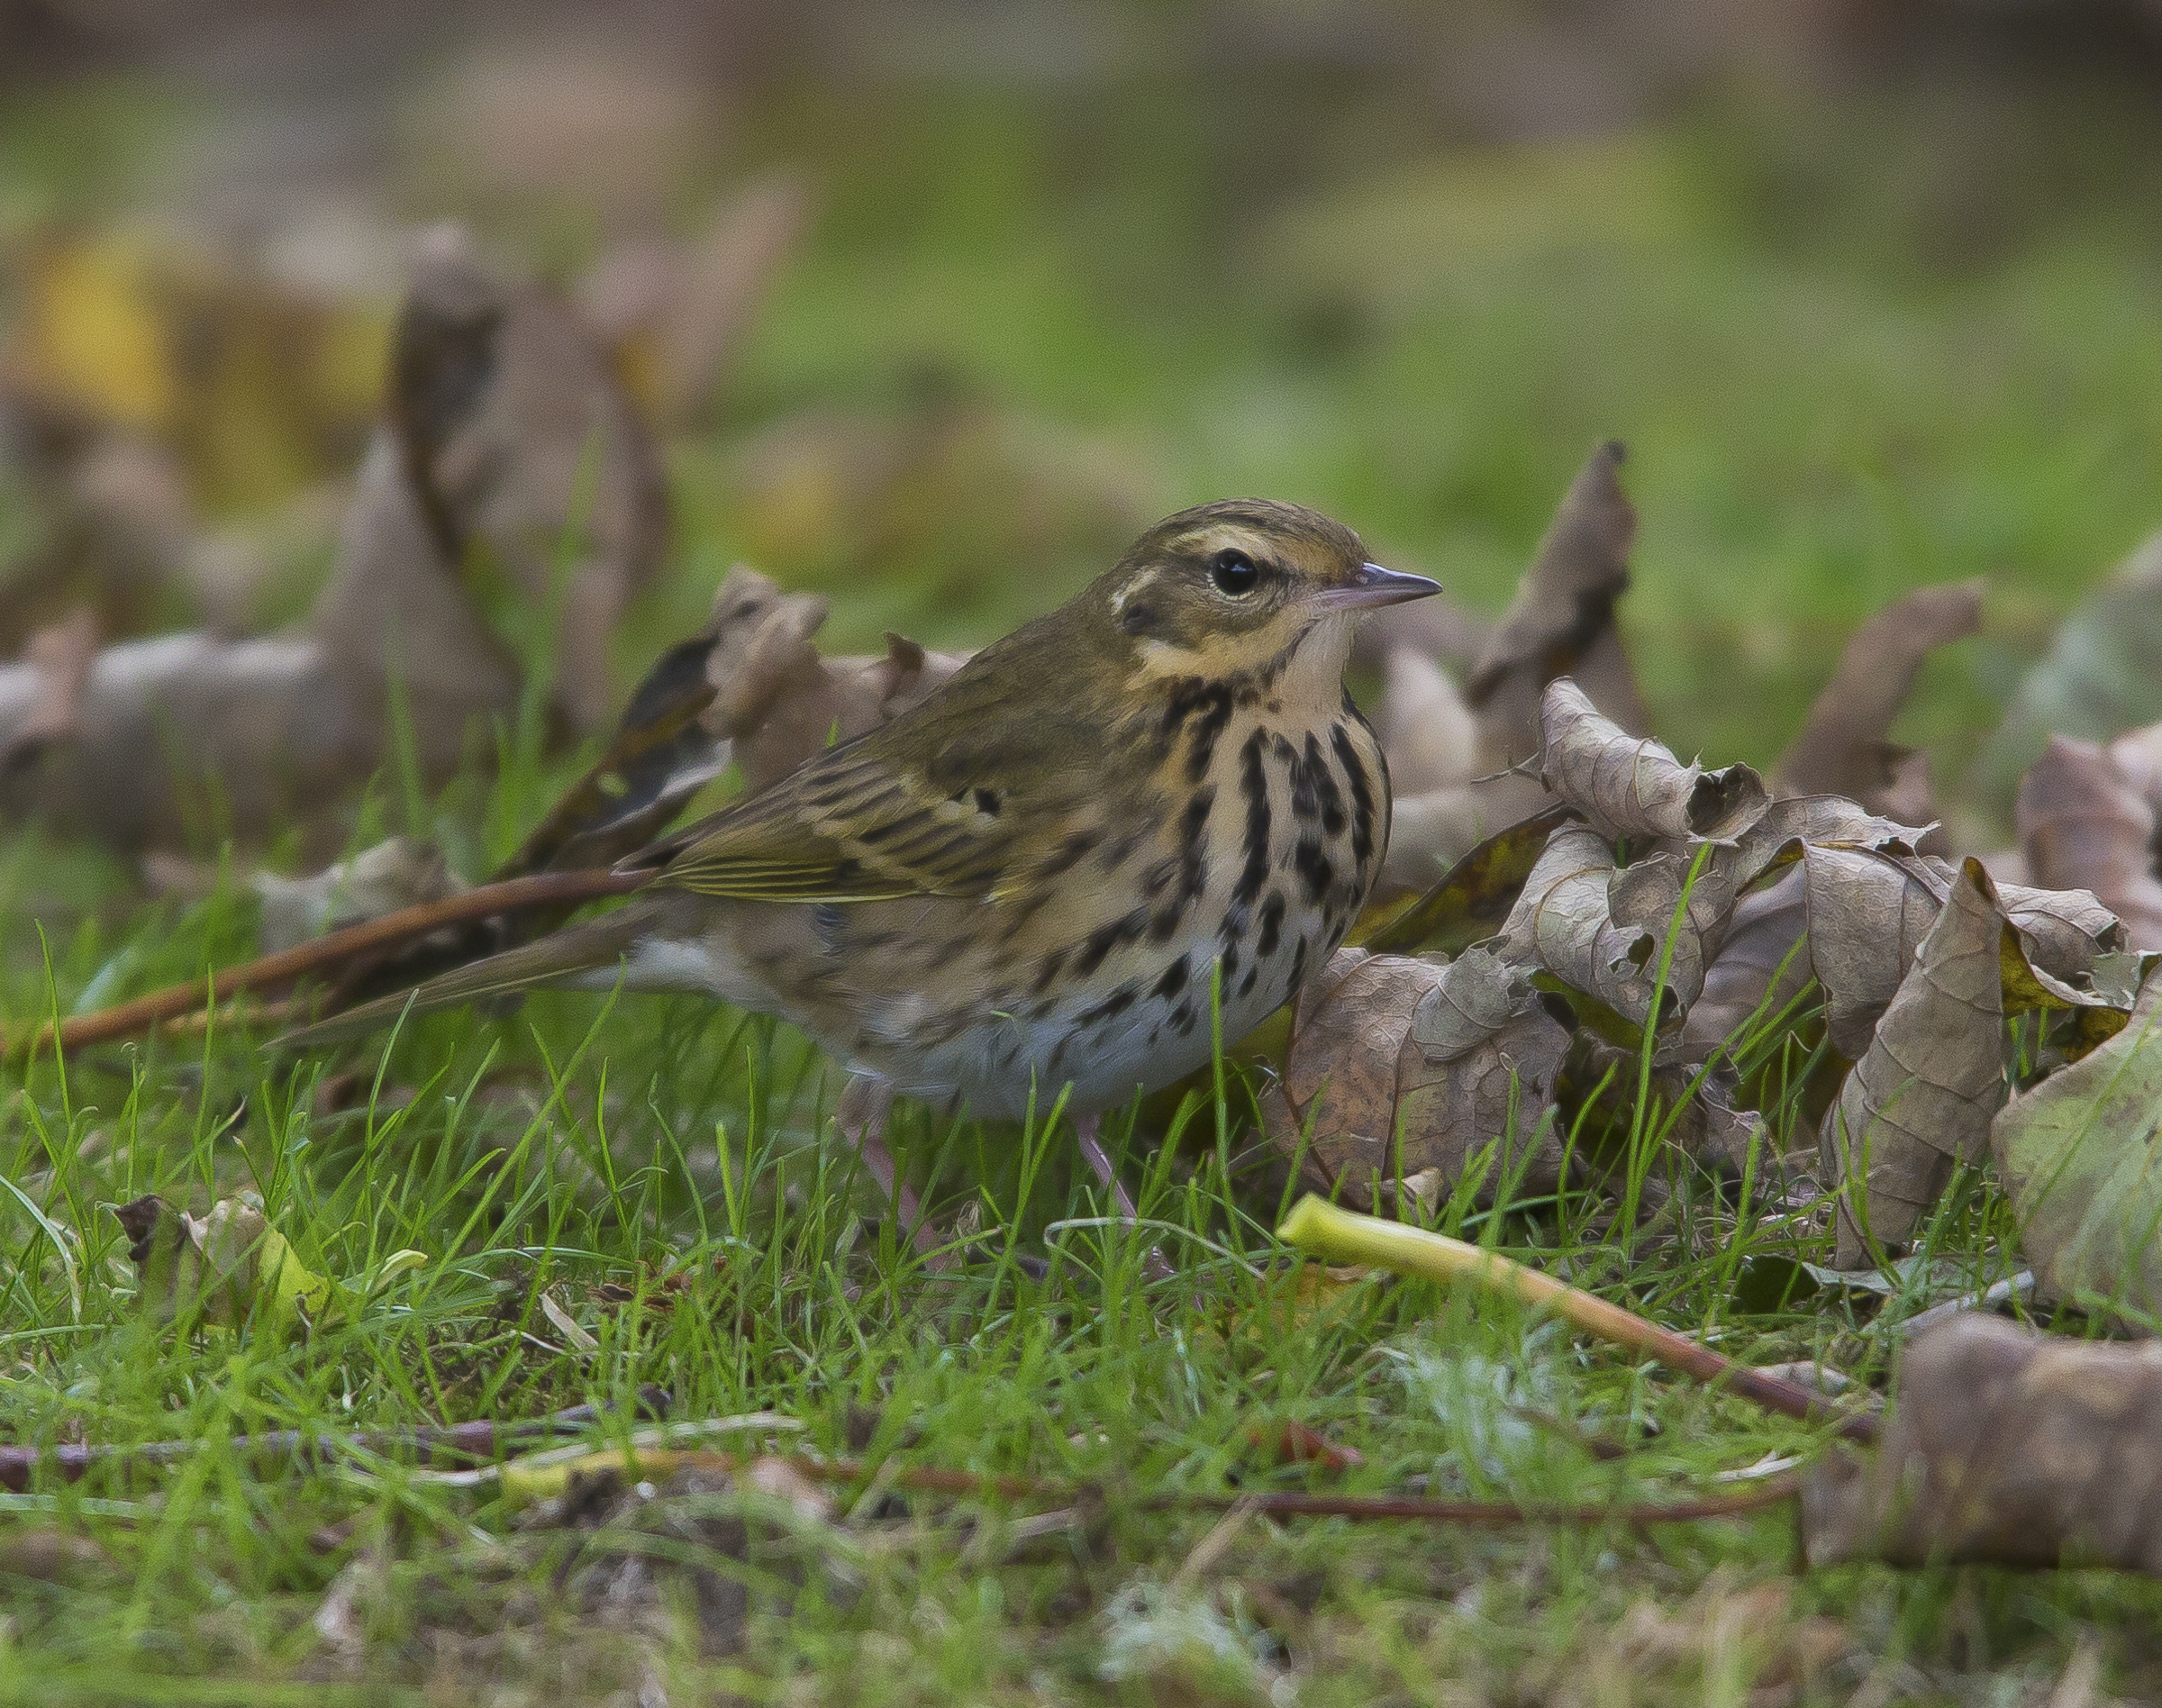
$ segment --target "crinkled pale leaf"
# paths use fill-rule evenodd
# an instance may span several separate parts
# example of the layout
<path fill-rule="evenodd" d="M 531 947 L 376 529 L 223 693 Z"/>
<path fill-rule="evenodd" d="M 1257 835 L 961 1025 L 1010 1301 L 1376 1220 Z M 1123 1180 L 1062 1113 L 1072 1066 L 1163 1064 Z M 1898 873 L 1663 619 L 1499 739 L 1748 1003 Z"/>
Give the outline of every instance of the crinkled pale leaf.
<path fill-rule="evenodd" d="M 1845 796 L 1818 795 L 1784 797 L 1772 801 L 1756 822 L 1731 845 L 1715 848 L 1712 857 L 1714 865 L 1731 882 L 1738 894 L 1749 888 L 1771 866 L 1798 855 L 1800 843 L 1863 849 L 1896 855 L 1915 854 L 1925 831 L 1873 814 Z"/>
<path fill-rule="evenodd" d="M 1963 1313 L 1915 1337 L 1900 1359 L 1894 1407 L 1878 1450 L 1869 1458 L 1838 1448 L 1812 1466 L 1803 1488 L 1803 1540 L 1807 1562 L 1816 1567 L 1864 1559 L 1918 1567 L 1972 1561 L 2028 1567 L 2102 1566 L 2162 1576 L 2162 1342 L 2121 1345 L 2044 1337 L 1985 1313 Z"/>
<path fill-rule="evenodd" d="M 301 1315 L 319 1321 L 338 1298 L 332 1283 L 304 1269 L 285 1240 L 253 1205 L 236 1199 L 221 1200 L 200 1220 L 150 1194 L 114 1210 L 131 1242 L 129 1254 L 140 1273 L 139 1307 L 157 1322 L 235 1327 L 252 1319 L 286 1327 Z"/>
<path fill-rule="evenodd" d="M 1465 699 L 1479 715 L 1485 741 L 1483 770 L 1499 771 L 1540 751 L 1539 708 L 1542 689 L 1558 675 L 1573 674 L 1595 704 L 1625 728 L 1644 729 L 1649 722 L 1614 628 L 1615 605 L 1629 584 L 1629 556 L 1635 534 L 1636 516 L 1617 479 L 1624 449 L 1612 441 L 1595 448 L 1573 480 L 1505 614 L 1466 683 Z"/>
<path fill-rule="evenodd" d="M 1668 749 L 1650 738 L 1632 736 L 1601 713 L 1576 683 L 1565 677 L 1549 683 L 1540 704 L 1541 774 L 1548 787 L 1612 839 L 1625 837 L 1731 840 L 1750 828 L 1764 813 L 1769 797 L 1757 772 L 1743 765 L 1712 772 L 1681 764 Z"/>
<path fill-rule="evenodd" d="M 1529 979 L 1486 949 L 1473 948 L 1449 966 L 1437 984 L 1421 997 L 1402 1049 L 1398 1076 L 1402 1169 L 1407 1179 L 1432 1169 L 1444 1190 L 1461 1182 L 1486 1148 L 1499 1141 L 1481 1183 L 1489 1186 L 1508 1179 L 1536 1191 L 1558 1183 L 1563 1160 L 1562 1144 L 1549 1114 L 1556 1077 L 1570 1045 L 1570 1032 L 1550 1013 Z"/>
<path fill-rule="evenodd" d="M 1386 654 L 1383 695 L 1375 723 L 1387 763 L 1392 792 L 1403 797 L 1468 784 L 1480 771 L 1477 722 L 1452 680 L 1430 657 L 1396 646 Z"/>
<path fill-rule="evenodd" d="M 1997 891 L 2008 920 L 2021 936 L 2025 952 L 2037 968 L 2058 979 L 2076 984 L 2089 979 L 2100 957 L 2131 947 L 2121 920 L 2090 888 L 2046 889 L 2014 884 L 2000 884 Z"/>
<path fill-rule="evenodd" d="M 1536 967 L 1640 1027 L 1651 1019 L 1661 949 L 1680 894 L 1678 878 L 1670 863 L 1618 873 L 1612 848 L 1601 834 L 1583 826 L 1565 826 L 1554 832 L 1529 877 L 1497 942 L 1497 952 L 1521 966 Z M 1695 996 L 1703 964 L 1686 919 L 1680 931 L 1690 949 L 1678 949 L 1668 977 L 1661 1020 Z"/>
<path fill-rule="evenodd" d="M 1871 1260 L 1870 1243 L 1884 1248 L 1906 1240 L 1960 1163 L 1978 1159 L 2004 1094 L 2001 946 L 2006 925 L 1991 881 L 1978 861 L 1969 859 L 1914 961 L 1822 1125 L 1821 1148 L 1826 1173 L 1841 1186 L 1835 1265 L 1847 1269 Z"/>
<path fill-rule="evenodd" d="M 1363 1207 L 1407 1192 L 1428 1203 L 1457 1186 L 1476 1162 L 1485 1191 L 1505 1179 L 1549 1186 L 1557 1177 L 1560 1149 L 1543 1115 L 1569 1035 L 1543 1005 L 1527 978 L 1484 949 L 1449 964 L 1342 950 L 1302 998 L 1282 1082 L 1263 1099 L 1270 1140 L 1285 1157 L 1302 1153 L 1307 1184 Z M 1495 1140 L 1506 1140 L 1501 1152 L 1479 1160 Z"/>
<path fill-rule="evenodd" d="M 1984 586 L 1979 580 L 1919 588 L 1867 620 L 1849 639 L 1830 682 L 1812 704 L 1805 722 L 1772 769 L 1770 782 L 1782 794 L 1833 793 L 1876 806 L 1903 781 L 1901 761 L 1908 757 L 1888 742 L 1890 726 L 1907 699 L 1921 664 L 1932 650 L 1977 631 Z"/>
<path fill-rule="evenodd" d="M 36 684 L 25 714 L 0 737 L 0 775 L 13 771 L 73 740 L 81 732 L 80 707 L 100 639 L 100 623 L 95 611 L 89 605 L 77 605 L 62 622 L 40 629 L 27 640 L 23 662 Z"/>
<path fill-rule="evenodd" d="M 1437 885 L 1362 938 L 1364 945 L 1374 951 L 1406 953 L 1426 949 L 1453 953 L 1500 931 L 1553 831 L 1571 818 L 1570 810 L 1557 804 L 1491 834 L 1458 859 Z M 1392 830 L 1392 844 L 1402 825 Z"/>
<path fill-rule="evenodd" d="M 2133 947 L 2162 949 L 2162 886 L 2153 869 L 2157 814 L 2141 786 L 2107 750 L 2089 742 L 2055 734 L 2020 782 L 2014 813 L 2021 849 L 2034 882 L 2049 887 L 2089 889 L 2121 922 Z"/>
<path fill-rule="evenodd" d="M 1340 950 L 1315 987 L 1302 1000 L 1281 1082 L 1267 1112 L 1271 1139 L 1288 1158 L 1306 1140 L 1304 1165 L 1310 1179 L 1325 1190 L 1338 1186 L 1349 1197 L 1370 1209 L 1375 1181 L 1398 1177 L 1393 1152 L 1396 1122 L 1398 1058 L 1419 997 L 1440 978 L 1443 968 L 1434 962 Z"/>
<path fill-rule="evenodd" d="M 1991 1124 L 1991 1146 L 2021 1225 L 2022 1245 L 2043 1293 L 2057 1299 L 2103 1299 L 2150 1317 L 2162 1314 L 2162 978 L 2148 977 L 2128 1024 L 2113 1038 L 2008 1104 Z"/>

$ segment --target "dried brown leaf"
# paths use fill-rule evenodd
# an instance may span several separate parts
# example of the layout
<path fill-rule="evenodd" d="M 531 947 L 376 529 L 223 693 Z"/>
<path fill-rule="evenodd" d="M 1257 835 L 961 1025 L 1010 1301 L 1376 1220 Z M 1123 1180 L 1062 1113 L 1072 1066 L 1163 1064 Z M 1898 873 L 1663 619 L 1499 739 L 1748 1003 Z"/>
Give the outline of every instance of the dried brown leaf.
<path fill-rule="evenodd" d="M 2111 750 L 2065 736 L 2052 734 L 2043 753 L 2021 778 L 2014 814 L 2022 851 L 2034 883 L 2054 889 L 2087 888 L 2121 922 L 2132 947 L 2162 949 L 2162 885 L 2153 870 L 2157 815 L 2139 778 L 2129 774 Z"/>
<path fill-rule="evenodd" d="M 1682 895 L 1679 864 L 1667 855 L 1618 871 L 1612 845 L 1597 831 L 1567 824 L 1553 833 L 1524 885 L 1495 947 L 1499 954 L 1518 965 L 1540 968 L 1639 1027 L 1650 1022 L 1662 950 Z M 1696 997 L 1702 983 L 1702 949 L 1692 920 L 1683 917 L 1667 977 L 1660 1022 L 1664 1023 Z"/>
<path fill-rule="evenodd" d="M 1596 447 L 1574 479 L 1519 586 L 1516 595 L 1466 683 L 1465 698 L 1478 714 L 1486 739 L 1483 770 L 1501 770 L 1540 752 L 1540 704 L 1543 688 L 1558 675 L 1574 674 L 1594 704 L 1624 728 L 1643 730 L 1649 723 L 1614 629 L 1615 604 L 1629 585 L 1628 559 L 1635 534 L 1636 516 L 1617 479 L 1625 451 L 1618 442 Z"/>
<path fill-rule="evenodd" d="M 1798 859 L 1777 872 L 1771 882 L 1741 895 L 1728 917 L 1717 952 L 1706 968 L 1702 993 L 1687 1015 L 1680 1039 L 1681 1059 L 1702 1062 L 1760 1014 L 1767 1021 L 1786 1012 L 1814 975 L 1808 947 L 1807 872 Z"/>
<path fill-rule="evenodd" d="M 1975 633 L 1979 626 L 1984 584 L 1979 580 L 1921 588 L 1870 617 L 1850 637 L 1830 680 L 1813 704 L 1804 723 L 1771 770 L 1770 782 L 1779 794 L 1841 794 L 1889 813 L 1888 796 L 1910 812 L 1927 799 L 1927 762 L 1917 770 L 1910 755 L 1888 743 L 1890 726 L 1908 697 L 1921 661 L 1936 648 Z"/>
<path fill-rule="evenodd" d="M 100 640 L 100 623 L 95 609 L 82 604 L 59 623 L 39 630 L 28 640 L 23 661 L 35 678 L 34 695 L 23 716 L 6 731 L 5 745 L 0 745 L 0 775 L 28 764 L 50 749 L 71 741 L 80 733 L 80 708 Z"/>
<path fill-rule="evenodd" d="M 2162 1576 L 2162 1341 L 2124 1345 L 2051 1340 L 1982 1313 L 1963 1313 L 1917 1337 L 1901 1357 L 1895 1406 L 1880 1449 L 1870 1459 L 1837 1449 L 1816 1464 L 1803 1487 L 1804 1554 L 1812 1567 L 1867 1559 L 1912 1567 L 1971 1561 L 2030 1567 L 2099 1565 Z"/>
<path fill-rule="evenodd" d="M 1827 1176 L 1845 1187 L 1839 1212 L 1836 1267 L 1852 1269 L 1871 1261 L 1871 1244 L 1885 1248 L 1906 1240 L 1942 1189 L 1956 1165 L 1978 1159 L 2004 1094 L 2001 949 L 2006 922 L 1991 881 L 1979 862 L 1969 859 L 1864 1053 L 1823 1121 L 1821 1148 Z"/>
<path fill-rule="evenodd" d="M 1753 769 L 1738 764 L 1712 773 L 1679 762 L 1669 750 L 1650 738 L 1632 736 L 1600 713 L 1582 689 L 1566 677 L 1549 683 L 1542 696 L 1540 768 L 1547 786 L 1612 840 L 1626 837 L 1732 841 L 1761 818 L 1770 797 Z"/>
<path fill-rule="evenodd" d="M 1811 970 L 1824 990 L 1827 1028 L 1833 1046 L 1845 1058 L 1858 1060 L 1868 1049 L 1876 1027 L 1912 970 L 1915 955 L 1938 918 L 1950 886 L 1920 859 L 1868 848 L 1811 843 L 1803 846 Z"/>
<path fill-rule="evenodd" d="M 1448 964 L 1341 950 L 1301 1003 L 1281 1084 L 1264 1103 L 1271 1141 L 1288 1158 L 1304 1143 L 1308 1183 L 1366 1209 L 1415 1179 L 1424 1195 L 1452 1188 L 1482 1150 L 1496 1139 L 1512 1141 L 1486 1180 L 1516 1176 L 1537 1186 L 1551 1186 L 1561 1157 L 1550 1123 L 1540 1122 L 1570 1035 L 1547 1011 L 1526 977 L 1484 949 Z"/>
<path fill-rule="evenodd" d="M 1456 1186 L 1485 1146 L 1502 1140 L 1488 1179 L 1518 1177 L 1533 1190 L 1549 1189 L 1560 1177 L 1563 1147 L 1551 1122 L 1543 1120 L 1571 1033 L 1549 1011 L 1527 977 L 1485 949 L 1473 948 L 1449 964 L 1434 987 L 1421 997 L 1401 1051 L 1398 1077 L 1403 1177 L 1436 1169 L 1443 1185 Z"/>

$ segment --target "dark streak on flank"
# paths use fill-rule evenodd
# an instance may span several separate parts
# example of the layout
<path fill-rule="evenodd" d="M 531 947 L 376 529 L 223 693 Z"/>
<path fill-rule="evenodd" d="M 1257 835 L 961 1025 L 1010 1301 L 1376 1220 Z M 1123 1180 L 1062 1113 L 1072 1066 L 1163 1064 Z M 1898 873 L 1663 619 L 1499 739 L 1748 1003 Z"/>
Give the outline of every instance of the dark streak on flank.
<path fill-rule="evenodd" d="M 1149 909 L 1140 907 L 1132 910 L 1119 919 L 1100 927 L 1088 936 L 1074 963 L 1073 970 L 1077 977 L 1087 977 L 1097 970 L 1113 949 L 1122 944 L 1137 940 L 1148 931 L 1151 918 Z"/>
<path fill-rule="evenodd" d="M 1364 873 L 1374 853 L 1377 821 L 1376 796 L 1374 783 L 1343 722 L 1340 720 L 1331 729 L 1331 748 L 1345 774 L 1353 805 L 1351 830 L 1354 867 Z"/>
<path fill-rule="evenodd" d="M 1263 904 L 1259 913 L 1260 933 L 1257 948 L 1257 955 L 1265 961 L 1273 956 L 1278 945 L 1280 930 L 1285 911 L 1285 898 L 1280 891 L 1272 890 Z"/>
<path fill-rule="evenodd" d="M 1304 883 L 1309 902 L 1319 903 L 1330 889 L 1334 878 L 1334 868 L 1319 839 L 1303 836 L 1296 845 L 1294 855 L 1294 864 Z"/>
<path fill-rule="evenodd" d="M 1246 740 L 1241 752 L 1241 793 L 1247 806 L 1243 842 L 1244 866 L 1233 891 L 1233 902 L 1249 904 L 1257 898 L 1267 877 L 1271 821 L 1267 777 L 1263 766 L 1264 732 L 1258 730 Z"/>

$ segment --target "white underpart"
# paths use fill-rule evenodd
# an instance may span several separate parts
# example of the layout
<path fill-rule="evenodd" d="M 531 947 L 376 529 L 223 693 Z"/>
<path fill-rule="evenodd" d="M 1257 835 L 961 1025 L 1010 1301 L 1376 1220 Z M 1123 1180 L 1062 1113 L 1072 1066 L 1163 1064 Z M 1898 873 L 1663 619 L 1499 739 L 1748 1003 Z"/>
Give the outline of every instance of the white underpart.
<path fill-rule="evenodd" d="M 763 1008 L 769 1004 L 770 995 L 733 955 L 710 939 L 674 939 L 649 938 L 641 940 L 619 968 L 596 968 L 576 978 L 574 987 L 607 990 L 620 986 L 624 991 L 658 993 L 690 991 L 709 994 L 738 1006 Z"/>

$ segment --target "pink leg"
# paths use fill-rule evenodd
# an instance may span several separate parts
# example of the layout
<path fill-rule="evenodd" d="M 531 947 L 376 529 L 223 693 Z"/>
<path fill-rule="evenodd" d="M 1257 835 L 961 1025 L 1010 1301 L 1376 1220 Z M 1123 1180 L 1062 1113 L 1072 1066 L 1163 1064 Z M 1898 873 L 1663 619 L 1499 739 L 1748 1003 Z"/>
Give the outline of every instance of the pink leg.
<path fill-rule="evenodd" d="M 1111 1192 L 1119 1213 L 1131 1222 L 1138 1217 L 1137 1207 L 1103 1146 L 1099 1135 L 1101 1114 L 1092 1113 L 1074 1116 L 1081 1152 L 1098 1181 Z M 1170 1279 L 1174 1272 L 1158 1247 L 1151 1246 L 1144 1263 L 1144 1272 L 1150 1280 Z"/>
<path fill-rule="evenodd" d="M 884 1141 L 884 1131 L 895 1092 L 890 1081 L 873 1075 L 852 1075 L 842 1094 L 835 1119 L 881 1189 L 895 1204 L 902 1230 L 921 1250 L 931 1251 L 943 1241 L 940 1231 L 924 1217 L 913 1188 L 899 1177 L 895 1160 Z"/>

